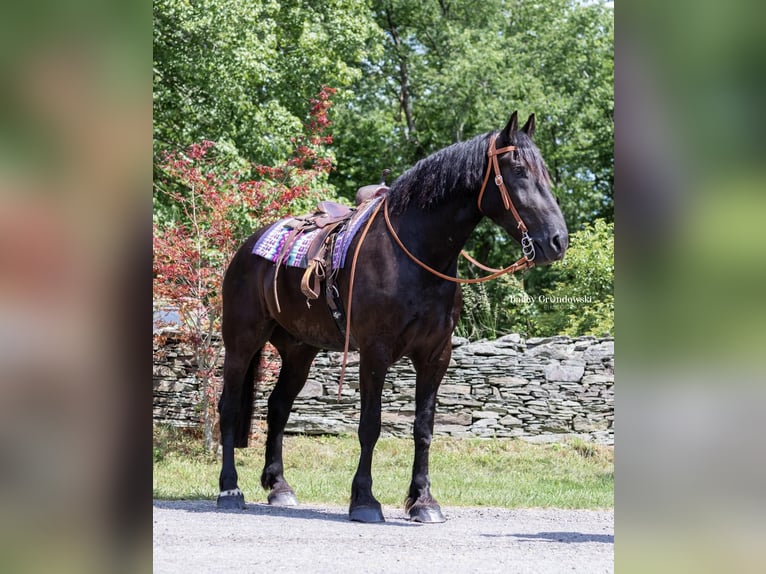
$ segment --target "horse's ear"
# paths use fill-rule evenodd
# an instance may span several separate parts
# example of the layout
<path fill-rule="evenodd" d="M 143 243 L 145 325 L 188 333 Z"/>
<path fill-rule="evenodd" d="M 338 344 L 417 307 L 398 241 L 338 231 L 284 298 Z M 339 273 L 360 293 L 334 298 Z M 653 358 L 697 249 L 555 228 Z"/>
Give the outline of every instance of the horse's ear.
<path fill-rule="evenodd" d="M 509 120 L 502 133 L 506 136 L 509 142 L 513 141 L 513 137 L 518 128 L 518 124 L 517 111 L 514 111 L 511 116 Z"/>
<path fill-rule="evenodd" d="M 529 137 L 533 136 L 535 128 L 535 115 L 534 113 L 529 116 L 527 121 L 523 127 L 522 126 L 522 131 L 526 133 Z"/>

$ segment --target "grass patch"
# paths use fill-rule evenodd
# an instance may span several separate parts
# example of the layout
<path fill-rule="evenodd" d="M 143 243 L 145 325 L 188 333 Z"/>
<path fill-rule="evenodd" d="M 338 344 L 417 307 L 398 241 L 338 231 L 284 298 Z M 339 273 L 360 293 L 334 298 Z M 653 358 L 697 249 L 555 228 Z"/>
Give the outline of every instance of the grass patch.
<path fill-rule="evenodd" d="M 568 508 L 612 508 L 614 497 L 613 448 L 575 440 L 558 444 L 531 444 L 517 439 L 458 439 L 437 436 L 431 446 L 431 467 L 432 493 L 445 506 L 547 507 Z M 357 465 L 359 449 L 356 435 L 343 436 L 291 436 L 284 439 L 285 474 L 302 502 L 344 505 L 348 503 L 351 481 Z M 216 498 L 220 461 L 200 447 L 201 439 L 192 434 L 161 428 L 155 430 L 153 496 L 162 499 Z M 373 465 L 374 493 L 383 504 L 399 505 L 403 502 L 409 484 L 414 446 L 411 439 L 383 438 L 377 444 Z M 263 443 L 235 451 L 240 485 L 248 500 L 266 500 L 258 481 L 263 463 Z"/>

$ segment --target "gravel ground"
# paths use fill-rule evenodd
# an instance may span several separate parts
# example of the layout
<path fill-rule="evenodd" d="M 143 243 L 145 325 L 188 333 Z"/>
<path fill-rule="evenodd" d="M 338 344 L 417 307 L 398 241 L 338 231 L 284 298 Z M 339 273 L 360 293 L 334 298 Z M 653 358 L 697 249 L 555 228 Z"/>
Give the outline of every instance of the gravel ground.
<path fill-rule="evenodd" d="M 387 523 L 368 525 L 347 521 L 347 508 L 312 506 L 278 508 L 249 502 L 245 511 L 217 511 L 214 501 L 154 501 L 153 524 L 154 573 L 241 572 L 354 574 L 417 571 L 421 573 L 568 573 L 579 572 L 591 574 L 613 571 L 614 511 L 541 509 L 443 508 L 447 523 L 424 526 L 407 521 L 401 508 L 383 506 Z"/>

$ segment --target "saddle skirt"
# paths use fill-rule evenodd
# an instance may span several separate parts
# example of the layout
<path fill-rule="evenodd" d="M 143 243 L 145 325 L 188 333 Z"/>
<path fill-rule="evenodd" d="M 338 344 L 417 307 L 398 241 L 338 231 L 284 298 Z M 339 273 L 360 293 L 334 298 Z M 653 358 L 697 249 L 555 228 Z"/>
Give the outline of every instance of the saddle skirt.
<path fill-rule="evenodd" d="M 309 264 L 307 255 L 310 247 L 319 234 L 323 232 L 321 228 L 304 232 L 299 235 L 290 246 L 285 245 L 295 226 L 288 225 L 294 218 L 285 218 L 274 223 L 269 228 L 258 240 L 253 248 L 252 253 L 275 263 L 279 261 L 290 267 L 307 268 Z M 331 266 L 335 269 L 344 267 L 347 253 L 353 239 L 367 220 L 377 204 L 383 198 L 376 198 L 361 205 L 353 211 L 351 218 L 340 227 L 334 244 L 331 262 Z M 289 253 L 282 253 L 287 246 Z"/>

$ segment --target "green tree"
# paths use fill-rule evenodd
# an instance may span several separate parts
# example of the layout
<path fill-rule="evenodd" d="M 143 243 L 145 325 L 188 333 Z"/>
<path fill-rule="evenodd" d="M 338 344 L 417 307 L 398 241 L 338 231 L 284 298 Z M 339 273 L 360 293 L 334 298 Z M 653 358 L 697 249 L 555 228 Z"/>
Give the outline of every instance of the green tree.
<path fill-rule="evenodd" d="M 348 197 L 356 186 L 376 179 L 383 168 L 392 168 L 396 176 L 423 156 L 449 144 L 500 126 L 512 108 L 539 115 L 536 141 L 547 159 L 569 228 L 575 231 L 598 216 L 611 221 L 613 210 L 613 9 L 602 3 L 583 4 L 576 0 L 550 0 L 544 3 L 521 0 L 456 1 L 374 0 L 372 5 L 375 21 L 385 33 L 382 58 L 365 62 L 365 72 L 352 86 L 357 98 L 337 110 L 337 146 L 338 170 L 330 179 Z"/>
<path fill-rule="evenodd" d="M 378 33 L 364 0 L 318 0 L 310 3 L 299 0 L 154 0 L 154 134 L 155 162 L 161 150 L 181 149 L 194 142 L 206 140 L 216 141 L 219 154 L 223 146 L 229 150 L 233 163 L 245 168 L 251 162 L 271 164 L 284 160 L 292 149 L 290 138 L 305 122 L 305 102 L 324 85 L 343 88 L 360 76 L 360 63 L 369 57 Z"/>

